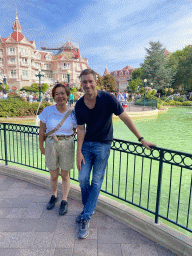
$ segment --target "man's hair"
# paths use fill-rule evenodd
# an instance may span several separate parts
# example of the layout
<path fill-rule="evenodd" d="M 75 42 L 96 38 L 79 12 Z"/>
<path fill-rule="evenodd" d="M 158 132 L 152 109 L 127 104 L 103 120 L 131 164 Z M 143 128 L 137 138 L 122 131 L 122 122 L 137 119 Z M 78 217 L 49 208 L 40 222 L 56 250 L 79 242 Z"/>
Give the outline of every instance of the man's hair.
<path fill-rule="evenodd" d="M 81 80 L 81 78 L 83 75 L 87 75 L 92 74 L 96 82 L 97 78 L 98 80 L 98 75 L 97 74 L 94 70 L 90 69 L 86 69 L 82 71 L 79 77 Z"/>
<path fill-rule="evenodd" d="M 58 83 L 53 87 L 52 92 L 52 96 L 54 99 L 56 89 L 59 87 L 60 87 L 64 88 L 68 98 L 70 93 L 70 92 L 68 88 L 64 85 L 60 83 Z"/>

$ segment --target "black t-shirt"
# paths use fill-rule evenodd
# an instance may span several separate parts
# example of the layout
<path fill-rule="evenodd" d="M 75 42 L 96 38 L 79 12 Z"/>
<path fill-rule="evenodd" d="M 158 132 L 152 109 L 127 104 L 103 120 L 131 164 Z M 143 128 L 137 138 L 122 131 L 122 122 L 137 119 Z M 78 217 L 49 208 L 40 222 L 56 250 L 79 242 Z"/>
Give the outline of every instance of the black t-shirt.
<path fill-rule="evenodd" d="M 107 92 L 102 91 L 98 91 L 98 95 L 97 95 L 95 107 L 93 109 L 89 109 L 85 104 L 84 101 L 84 97 L 80 98 L 77 102 L 75 107 L 75 111 L 77 120 L 77 124 L 80 125 L 86 124 L 86 130 L 85 141 L 95 141 L 107 143 L 107 142 L 111 142 L 113 139 L 113 132 L 112 117 L 113 113 L 116 115 L 120 115 L 124 110 L 119 102 L 115 97 L 115 96 Z"/>

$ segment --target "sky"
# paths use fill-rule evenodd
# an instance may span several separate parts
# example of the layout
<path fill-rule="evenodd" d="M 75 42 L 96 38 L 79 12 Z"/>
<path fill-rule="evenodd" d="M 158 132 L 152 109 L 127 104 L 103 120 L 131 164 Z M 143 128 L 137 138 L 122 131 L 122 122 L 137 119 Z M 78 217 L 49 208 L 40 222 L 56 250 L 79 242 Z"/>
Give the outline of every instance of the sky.
<path fill-rule="evenodd" d="M 83 57 L 88 59 L 89 67 L 93 69 L 101 75 L 104 73 L 106 66 L 110 72 L 121 69 L 128 65 L 137 69 L 144 60 L 146 53 L 150 41 L 160 41 L 169 52 L 183 49 L 187 45 L 191 44 L 192 40 L 192 1 L 190 0 L 102 0 L 29 0 L 0 0 L 0 36 L 4 38 L 8 37 L 12 32 L 12 28 L 17 10 L 18 17 L 22 28 L 23 35 L 30 41 L 35 41 L 36 47 L 39 51 L 41 46 L 56 47 L 63 45 L 68 39 L 73 43 L 79 46 L 80 53 Z"/>

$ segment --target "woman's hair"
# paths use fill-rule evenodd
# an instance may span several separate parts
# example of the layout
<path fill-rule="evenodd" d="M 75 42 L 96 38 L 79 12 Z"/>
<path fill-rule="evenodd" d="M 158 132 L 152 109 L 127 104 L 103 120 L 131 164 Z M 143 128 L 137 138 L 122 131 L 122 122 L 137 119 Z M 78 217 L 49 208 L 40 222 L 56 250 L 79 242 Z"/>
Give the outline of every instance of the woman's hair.
<path fill-rule="evenodd" d="M 64 88 L 68 98 L 69 97 L 70 92 L 68 88 L 66 88 L 68 87 L 60 83 L 58 83 L 53 87 L 52 92 L 52 96 L 54 99 L 56 89 L 59 87 L 60 87 Z"/>

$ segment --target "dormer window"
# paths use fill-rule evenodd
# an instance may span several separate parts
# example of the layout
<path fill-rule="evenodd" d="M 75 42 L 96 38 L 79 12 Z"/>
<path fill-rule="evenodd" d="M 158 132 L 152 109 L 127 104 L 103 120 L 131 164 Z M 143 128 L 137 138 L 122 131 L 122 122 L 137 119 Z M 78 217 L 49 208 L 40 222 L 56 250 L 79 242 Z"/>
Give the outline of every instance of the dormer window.
<path fill-rule="evenodd" d="M 69 63 L 63 63 L 63 67 L 64 69 L 68 69 L 69 67 Z"/>
<path fill-rule="evenodd" d="M 49 61 L 51 60 L 51 56 L 50 55 L 46 55 L 46 60 Z"/>

